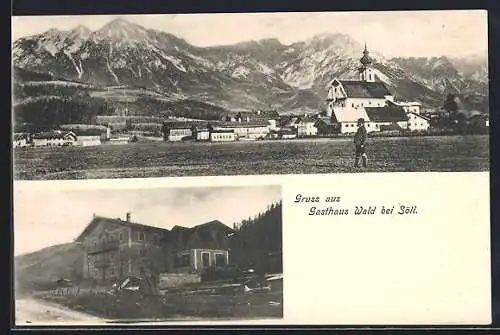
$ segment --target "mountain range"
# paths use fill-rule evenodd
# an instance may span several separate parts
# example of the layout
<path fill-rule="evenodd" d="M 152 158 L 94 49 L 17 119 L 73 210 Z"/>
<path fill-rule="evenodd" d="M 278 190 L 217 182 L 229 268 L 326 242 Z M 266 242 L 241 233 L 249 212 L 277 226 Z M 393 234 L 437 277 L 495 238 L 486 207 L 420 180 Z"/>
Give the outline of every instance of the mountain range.
<path fill-rule="evenodd" d="M 132 110 L 137 101 L 144 98 L 154 101 L 148 112 L 135 107 L 135 113 L 157 115 L 167 102 L 172 109 L 179 102 L 191 101 L 226 110 L 243 110 L 263 108 L 276 108 L 280 112 L 295 111 L 319 111 L 324 109 L 328 83 L 335 78 L 356 79 L 359 62 L 364 46 L 346 35 L 337 33 L 317 35 L 307 40 L 286 45 L 275 39 L 244 42 L 225 46 L 199 47 L 169 33 L 148 29 L 118 17 L 95 32 L 81 25 L 70 31 L 52 29 L 43 33 L 17 39 L 13 44 L 13 64 L 15 71 L 14 105 L 23 105 L 39 101 L 41 96 L 47 95 L 55 98 L 70 87 L 78 86 L 93 98 L 101 98 L 118 109 L 125 100 Z M 447 93 L 457 94 L 466 108 L 488 112 L 488 69 L 486 56 L 459 58 L 436 57 L 430 58 L 387 58 L 373 50 L 370 54 L 374 60 L 374 67 L 378 80 L 384 81 L 396 98 L 421 101 L 426 107 L 441 107 Z M 53 87 L 46 90 L 45 85 Z"/>

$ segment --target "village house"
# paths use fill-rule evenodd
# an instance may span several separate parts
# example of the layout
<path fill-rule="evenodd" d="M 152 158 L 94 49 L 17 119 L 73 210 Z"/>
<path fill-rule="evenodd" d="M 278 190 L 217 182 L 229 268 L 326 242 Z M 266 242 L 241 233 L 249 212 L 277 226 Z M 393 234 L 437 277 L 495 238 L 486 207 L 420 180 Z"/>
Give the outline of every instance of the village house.
<path fill-rule="evenodd" d="M 75 133 L 71 131 L 52 130 L 52 131 L 43 132 L 37 133 L 32 136 L 32 142 L 33 146 L 37 147 L 48 146 L 59 146 L 74 145 L 77 141 L 77 137 Z"/>
<path fill-rule="evenodd" d="M 217 220 L 215 220 L 189 228 L 178 226 L 174 226 L 164 238 L 162 245 L 164 254 L 167 255 L 166 268 L 166 272 L 177 273 L 187 273 L 200 272 L 211 267 L 223 267 L 229 264 L 229 234 L 233 233 L 233 229 Z"/>
<path fill-rule="evenodd" d="M 212 142 L 229 142 L 236 141 L 236 136 L 233 129 L 227 129 L 215 130 L 211 129 L 209 133 L 211 143 Z"/>
<path fill-rule="evenodd" d="M 407 129 L 411 131 L 427 131 L 430 127 L 430 119 L 427 117 L 415 112 L 410 112 L 408 113 L 407 114 L 408 120 L 408 124 Z"/>
<path fill-rule="evenodd" d="M 253 140 L 266 138 L 270 131 L 268 122 L 263 120 L 261 121 L 247 121 L 225 122 L 210 123 L 209 128 L 212 132 L 213 130 L 219 131 L 232 130 L 235 136 L 235 139 L 251 139 Z"/>
<path fill-rule="evenodd" d="M 164 270 L 164 263 L 161 253 L 160 242 L 168 230 L 131 222 L 131 216 L 128 212 L 125 220 L 95 216 L 76 240 L 84 247 L 83 268 L 84 278 L 93 278 L 99 280 L 113 280 L 126 275 L 156 274 Z"/>
<path fill-rule="evenodd" d="M 76 141 L 74 145 L 86 147 L 87 146 L 92 146 L 101 145 L 103 137 L 105 139 L 108 131 L 104 132 L 98 129 L 74 129 L 73 131 L 76 136 Z"/>
<path fill-rule="evenodd" d="M 332 136 L 338 133 L 338 127 L 339 127 L 338 123 L 333 121 L 331 117 L 320 117 L 316 120 L 315 127 L 317 128 L 317 132 L 318 136 Z"/>
<path fill-rule="evenodd" d="M 472 127 L 479 130 L 484 129 L 482 130 L 489 128 L 489 115 L 485 114 L 475 114 L 469 118 L 469 122 Z"/>
<path fill-rule="evenodd" d="M 14 133 L 12 139 L 14 148 L 19 147 L 27 147 L 29 144 L 28 139 L 28 135 L 20 133 Z"/>
<path fill-rule="evenodd" d="M 132 222 L 130 213 L 127 213 L 125 220 L 108 218 L 94 215 L 91 221 L 75 241 L 83 246 L 83 273 L 85 278 L 92 278 L 99 281 L 114 281 L 125 276 L 152 276 L 157 277 L 162 273 L 188 273 L 202 270 L 209 267 L 218 267 L 227 265 L 229 260 L 228 235 L 234 230 L 216 220 L 190 228 L 176 226 L 171 230 L 150 226 Z"/>
<path fill-rule="evenodd" d="M 193 134 L 193 123 L 184 121 L 169 121 L 167 122 L 163 122 L 162 130 L 163 134 L 164 141 L 180 141 L 188 138 L 192 138 Z"/>
<path fill-rule="evenodd" d="M 364 109 L 368 118 L 369 122 L 365 125 L 368 131 L 373 131 L 393 130 L 398 129 L 407 129 L 408 125 L 408 118 L 406 113 L 403 107 L 395 105 L 390 105 L 382 107 L 365 107 Z"/>
<path fill-rule="evenodd" d="M 282 127 L 278 132 L 278 138 L 285 139 L 293 139 L 297 138 L 297 129 L 295 128 L 284 128 Z"/>
<path fill-rule="evenodd" d="M 415 101 L 411 102 L 405 101 L 394 101 L 394 104 L 403 107 L 406 113 L 412 113 L 419 114 L 421 113 L 420 109 L 422 105 L 420 102 Z"/>
<path fill-rule="evenodd" d="M 297 129 L 297 136 L 300 137 L 304 137 L 315 136 L 318 134 L 318 130 L 316 126 L 315 126 L 317 119 L 312 117 L 306 116 L 304 117 L 300 117 L 299 121 L 295 124 L 295 125 Z"/>
<path fill-rule="evenodd" d="M 208 126 L 204 125 L 193 125 L 192 128 L 192 132 L 193 136 L 196 141 L 209 141 L 210 139 L 210 134 Z"/>

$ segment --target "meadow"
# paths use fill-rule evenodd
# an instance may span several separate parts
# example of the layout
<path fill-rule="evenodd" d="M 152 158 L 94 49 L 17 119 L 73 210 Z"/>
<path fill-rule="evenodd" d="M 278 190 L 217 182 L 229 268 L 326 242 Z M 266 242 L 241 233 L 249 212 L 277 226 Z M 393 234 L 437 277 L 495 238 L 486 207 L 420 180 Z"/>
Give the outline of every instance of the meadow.
<path fill-rule="evenodd" d="M 18 148 L 14 149 L 14 178 L 25 180 L 81 179 L 104 178 L 199 176 L 270 174 L 305 174 L 328 173 L 381 172 L 452 172 L 489 171 L 489 140 L 487 135 L 467 135 L 465 136 L 447 136 L 370 138 L 366 149 L 369 160 L 367 169 L 353 168 L 354 150 L 351 138 L 332 138 L 223 143 L 169 143 L 159 142 L 153 143 L 141 142 L 119 145 L 104 145 L 92 147 L 68 147 Z"/>

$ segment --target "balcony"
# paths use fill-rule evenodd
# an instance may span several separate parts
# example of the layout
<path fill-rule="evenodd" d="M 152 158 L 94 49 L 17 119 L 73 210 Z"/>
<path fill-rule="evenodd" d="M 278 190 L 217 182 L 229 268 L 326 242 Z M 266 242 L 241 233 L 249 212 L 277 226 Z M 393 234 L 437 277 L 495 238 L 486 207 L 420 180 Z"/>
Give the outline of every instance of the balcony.
<path fill-rule="evenodd" d="M 108 252 L 113 250 L 117 250 L 119 247 L 119 241 L 109 241 L 105 242 L 101 242 L 94 246 L 90 246 L 87 251 L 88 256 L 89 255 L 93 255 Z"/>

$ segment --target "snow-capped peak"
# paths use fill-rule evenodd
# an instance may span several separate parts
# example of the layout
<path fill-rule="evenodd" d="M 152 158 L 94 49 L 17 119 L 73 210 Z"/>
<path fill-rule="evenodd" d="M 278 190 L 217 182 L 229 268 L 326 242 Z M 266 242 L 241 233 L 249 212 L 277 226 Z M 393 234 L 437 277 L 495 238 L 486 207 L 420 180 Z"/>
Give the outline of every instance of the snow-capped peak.
<path fill-rule="evenodd" d="M 77 27 L 73 28 L 70 32 L 68 37 L 72 39 L 80 38 L 83 39 L 87 39 L 92 33 L 92 31 L 88 28 L 82 25 L 78 25 Z"/>
<path fill-rule="evenodd" d="M 147 39 L 148 35 L 147 30 L 143 27 L 133 23 L 127 21 L 121 18 L 117 18 L 108 23 L 98 30 L 97 34 L 101 36 L 113 39 L 122 40 L 140 40 Z"/>

